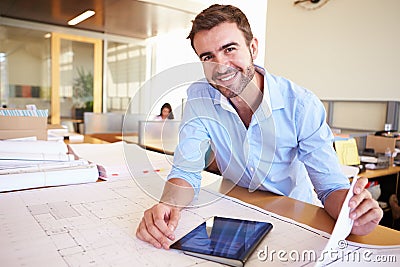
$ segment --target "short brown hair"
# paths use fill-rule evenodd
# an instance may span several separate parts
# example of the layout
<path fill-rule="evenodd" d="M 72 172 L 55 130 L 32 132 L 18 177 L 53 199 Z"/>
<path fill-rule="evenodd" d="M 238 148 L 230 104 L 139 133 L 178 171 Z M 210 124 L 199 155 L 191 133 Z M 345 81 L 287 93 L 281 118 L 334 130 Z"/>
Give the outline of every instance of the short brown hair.
<path fill-rule="evenodd" d="M 191 47 L 195 50 L 194 46 L 193 41 L 195 34 L 203 30 L 209 30 L 218 25 L 225 22 L 232 23 L 236 23 L 237 27 L 243 32 L 246 42 L 247 46 L 250 46 L 253 36 L 250 25 L 244 13 L 238 8 L 234 6 L 230 5 L 224 5 L 214 4 L 209 7 L 198 14 L 192 22 L 192 28 L 187 38 L 191 40 Z"/>

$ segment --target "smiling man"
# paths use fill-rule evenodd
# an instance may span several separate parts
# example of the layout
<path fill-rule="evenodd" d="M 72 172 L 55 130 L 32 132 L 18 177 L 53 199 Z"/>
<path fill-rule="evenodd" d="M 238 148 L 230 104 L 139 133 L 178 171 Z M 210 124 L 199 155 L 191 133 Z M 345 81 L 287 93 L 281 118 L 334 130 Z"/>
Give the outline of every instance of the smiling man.
<path fill-rule="evenodd" d="M 188 96 L 181 127 L 179 144 L 174 155 L 174 164 L 165 187 L 160 203 L 146 210 L 137 230 L 137 237 L 159 248 L 168 248 L 168 239 L 173 240 L 181 209 L 192 201 L 193 197 L 199 192 L 201 180 L 201 172 L 205 166 L 205 156 L 210 147 L 214 151 L 218 168 L 225 179 L 229 179 L 239 186 L 246 187 L 249 191 L 260 190 L 268 191 L 312 203 L 314 190 L 323 204 L 325 209 L 333 218 L 337 217 L 349 187 L 349 181 L 341 172 L 337 157 L 332 145 L 333 136 L 329 127 L 326 123 L 324 106 L 312 92 L 286 79 L 272 75 L 253 63 L 258 53 L 258 41 L 253 35 L 246 16 L 236 7 L 228 5 L 212 5 L 196 16 L 189 37 L 192 46 L 202 63 L 206 80 L 193 83 L 188 90 Z M 355 222 L 351 233 L 363 235 L 371 232 L 379 222 L 383 214 L 377 203 L 365 188 L 367 179 L 359 178 L 354 188 L 354 196 L 350 199 L 351 217 Z"/>

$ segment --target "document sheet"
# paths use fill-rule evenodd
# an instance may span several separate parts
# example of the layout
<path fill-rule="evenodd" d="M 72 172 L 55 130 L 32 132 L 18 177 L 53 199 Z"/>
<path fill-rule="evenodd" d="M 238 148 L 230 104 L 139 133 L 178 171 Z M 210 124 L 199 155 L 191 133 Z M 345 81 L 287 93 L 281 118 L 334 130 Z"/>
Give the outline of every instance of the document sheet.
<path fill-rule="evenodd" d="M 67 154 L 68 148 L 66 144 L 62 141 L 26 140 L 13 141 L 5 140 L 0 142 L 0 192 L 51 186 L 74 184 L 92 182 L 96 182 L 99 177 L 99 171 L 96 165 L 84 159 L 75 159 L 74 154 Z"/>
<path fill-rule="evenodd" d="M 136 238 L 135 232 L 145 210 L 158 202 L 142 190 L 129 174 L 122 170 L 119 178 L 103 182 L 38 189 L 5 193 L 0 194 L 0 263 L 5 266 L 193 266 L 197 264 L 209 266 L 210 262 L 186 255 L 178 251 L 158 249 Z M 210 216 L 218 216 L 258 220 L 273 223 L 273 229 L 261 243 L 245 266 L 281 266 L 285 265 L 296 266 L 313 266 L 318 262 L 318 258 L 328 242 L 330 235 L 320 231 L 230 197 L 225 196 L 211 190 L 202 190 L 198 199 L 216 199 L 212 203 L 183 210 L 180 222 L 176 230 L 176 239 L 181 237 Z M 323 263 L 330 266 L 355 265 L 359 264 L 375 266 L 378 261 L 380 265 L 395 266 L 394 260 L 400 261 L 400 246 L 370 246 L 345 241 L 336 254 Z M 151 183 L 155 175 L 166 175 L 168 170 L 153 172 L 143 169 L 141 174 L 138 169 L 135 174 L 139 179 L 146 179 Z M 158 158 L 160 165 L 168 166 L 163 155 L 150 154 L 150 157 Z"/>

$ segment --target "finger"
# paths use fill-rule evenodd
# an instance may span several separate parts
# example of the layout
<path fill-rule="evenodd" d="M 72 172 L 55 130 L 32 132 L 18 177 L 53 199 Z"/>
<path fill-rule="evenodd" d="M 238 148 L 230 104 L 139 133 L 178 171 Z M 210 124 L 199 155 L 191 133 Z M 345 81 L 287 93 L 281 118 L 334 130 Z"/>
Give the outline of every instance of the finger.
<path fill-rule="evenodd" d="M 371 209 L 364 213 L 355 220 L 354 221 L 354 225 L 357 226 L 362 226 L 367 224 L 370 223 L 378 224 L 382 217 L 383 217 L 383 213 L 382 209 L 378 207 L 375 207 Z"/>
<path fill-rule="evenodd" d="M 180 210 L 176 209 L 172 209 L 171 212 L 168 224 L 168 228 L 173 232 L 176 228 L 178 224 L 180 217 Z M 170 237 L 171 240 L 174 240 L 175 238 L 174 234 L 173 233 Z"/>
<path fill-rule="evenodd" d="M 374 208 L 367 213 L 362 216 L 358 219 L 354 221 L 354 224 L 351 232 L 354 234 L 359 235 L 365 235 L 371 232 L 379 223 L 379 222 L 383 216 L 383 212 L 382 209 L 378 208 Z"/>
<path fill-rule="evenodd" d="M 156 212 L 158 213 L 153 213 L 153 217 L 154 223 L 157 227 L 165 236 L 170 237 L 172 234 L 173 236 L 173 230 L 171 230 L 168 226 L 168 222 L 170 219 L 170 214 L 165 214 L 163 211 L 162 213 Z M 169 213 L 171 212 L 169 211 L 168 211 Z"/>
<path fill-rule="evenodd" d="M 356 194 L 360 194 L 363 190 L 367 184 L 368 183 L 368 179 L 364 177 L 359 177 L 361 178 L 358 178 L 355 185 L 354 184 L 353 193 Z"/>
<path fill-rule="evenodd" d="M 350 199 L 349 202 L 349 206 L 351 209 L 355 209 L 364 199 L 372 199 L 372 197 L 369 191 L 365 189 L 358 194 L 353 195 Z"/>
<path fill-rule="evenodd" d="M 145 217 L 144 215 L 145 221 L 145 225 L 147 229 L 147 231 L 156 241 L 160 243 L 162 247 L 167 248 L 169 247 L 167 236 L 170 235 L 169 231 L 170 231 L 165 222 L 163 218 L 159 215 L 158 216 L 158 212 L 153 212 L 152 210 L 148 212 L 145 212 Z"/>
<path fill-rule="evenodd" d="M 157 248 L 161 248 L 162 246 L 160 242 L 158 242 L 152 235 L 151 236 L 147 230 L 146 225 L 143 219 L 142 220 L 140 223 L 138 229 L 137 227 L 136 236 L 141 240 L 147 242 L 151 244 L 155 247 Z"/>
<path fill-rule="evenodd" d="M 359 205 L 350 212 L 350 218 L 354 220 L 355 220 L 362 216 L 368 212 L 372 209 L 377 208 L 379 208 L 379 206 L 377 202 L 375 200 L 371 199 L 364 199 Z"/>

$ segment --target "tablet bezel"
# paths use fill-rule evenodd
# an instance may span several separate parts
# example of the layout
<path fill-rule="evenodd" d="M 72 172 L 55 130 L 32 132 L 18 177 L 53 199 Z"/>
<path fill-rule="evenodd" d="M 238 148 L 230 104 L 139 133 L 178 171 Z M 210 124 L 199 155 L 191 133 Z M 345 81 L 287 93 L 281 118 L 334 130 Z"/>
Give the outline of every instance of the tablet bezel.
<path fill-rule="evenodd" d="M 207 255 L 213 257 L 217 257 L 236 260 L 245 261 L 268 233 L 269 233 L 273 226 L 270 222 L 249 220 L 236 218 L 232 218 L 217 216 L 212 216 L 195 227 L 195 228 L 178 240 L 171 244 L 170 248 L 184 251 L 185 252 L 190 252 L 191 255 L 198 254 Z M 245 244 L 235 250 L 227 254 L 220 251 L 212 251 L 209 249 L 204 249 L 206 246 L 200 247 L 193 244 L 194 238 L 203 239 L 205 238 L 203 228 L 206 227 L 207 234 L 211 243 L 211 235 L 208 231 L 212 231 L 206 226 L 209 221 L 219 222 L 224 224 L 225 231 L 228 230 L 235 230 L 235 234 L 243 234 L 243 233 L 239 227 L 244 223 L 249 226 L 253 226 L 256 225 L 260 227 L 257 231 L 252 232 L 247 242 L 251 241 L 250 245 L 246 247 Z M 218 237 L 218 240 L 226 240 L 233 237 L 227 235 L 223 237 Z M 231 241 L 230 245 L 226 244 L 229 248 L 233 246 Z M 229 240 L 236 242 L 239 240 Z M 189 240 L 193 243 L 188 244 Z M 241 252 L 238 256 L 237 252 Z M 243 252 L 239 251 L 243 250 Z"/>

